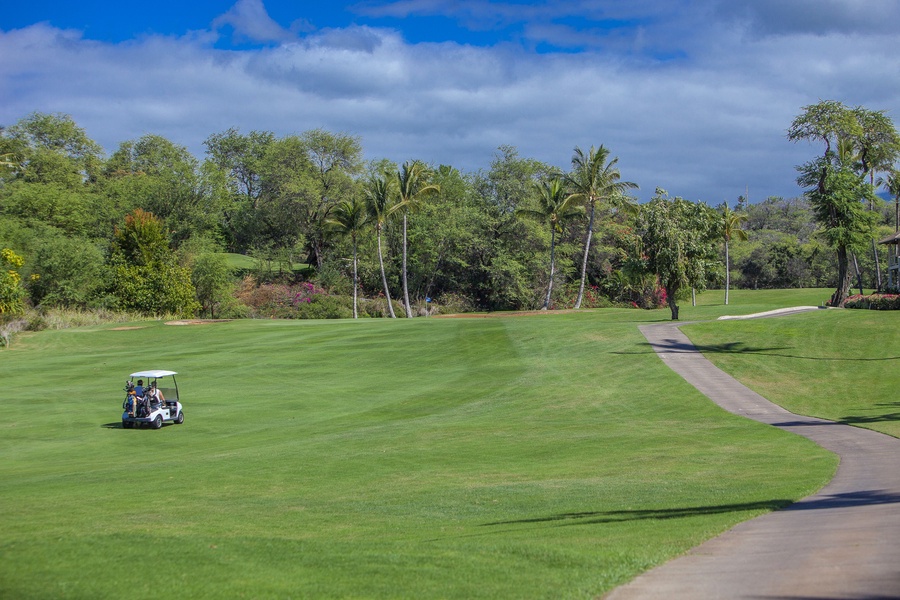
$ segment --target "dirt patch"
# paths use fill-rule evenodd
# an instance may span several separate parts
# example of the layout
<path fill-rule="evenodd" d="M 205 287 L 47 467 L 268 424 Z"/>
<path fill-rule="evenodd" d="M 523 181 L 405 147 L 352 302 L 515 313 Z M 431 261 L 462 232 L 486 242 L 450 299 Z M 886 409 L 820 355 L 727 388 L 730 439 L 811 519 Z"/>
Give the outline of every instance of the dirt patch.
<path fill-rule="evenodd" d="M 209 324 L 229 322 L 231 319 L 191 319 L 189 320 L 181 320 L 169 321 L 164 324 L 168 325 L 204 325 Z"/>
<path fill-rule="evenodd" d="M 118 331 L 133 330 L 145 328 L 145 326 L 123 326 L 119 327 L 111 328 L 110 330 L 114 331 Z"/>

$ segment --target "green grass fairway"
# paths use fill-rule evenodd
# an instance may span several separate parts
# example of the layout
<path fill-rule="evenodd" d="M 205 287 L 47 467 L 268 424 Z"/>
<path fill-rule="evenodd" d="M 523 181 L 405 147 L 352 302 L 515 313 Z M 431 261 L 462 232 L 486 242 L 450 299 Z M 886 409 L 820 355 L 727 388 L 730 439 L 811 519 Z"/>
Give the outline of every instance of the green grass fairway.
<path fill-rule="evenodd" d="M 724 315 L 743 315 L 768 311 L 774 309 L 798 306 L 823 306 L 833 293 L 834 289 L 813 289 L 765 290 L 731 290 L 729 297 L 729 305 L 724 305 L 724 290 L 712 290 L 697 294 L 697 306 L 692 306 L 690 299 L 680 301 L 680 320 L 685 321 L 714 319 Z"/>
<path fill-rule="evenodd" d="M 838 309 L 760 320 L 729 321 L 685 326 L 683 330 L 710 360 L 767 398 L 798 414 L 815 416 L 876 430 L 900 438 L 900 312 Z"/>
<path fill-rule="evenodd" d="M 260 266 L 259 261 L 255 258 L 241 254 L 231 253 L 225 253 L 226 262 L 232 271 L 243 272 L 251 272 L 257 270 Z M 291 270 L 298 273 L 310 273 L 310 268 L 308 264 L 296 262 L 291 265 Z M 278 266 L 273 264 L 272 268 L 278 271 Z"/>
<path fill-rule="evenodd" d="M 802 438 L 723 412 L 670 371 L 654 354 L 636 328 L 640 323 L 667 319 L 667 311 L 601 310 L 514 318 L 323 321 L 246 321 L 180 327 L 150 322 L 24 334 L 0 358 L 0 599 L 209 598 L 592 598 L 737 523 L 815 491 L 833 475 L 836 458 Z M 152 368 L 177 370 L 187 422 L 158 430 L 120 428 L 122 389 L 127 373 Z"/>

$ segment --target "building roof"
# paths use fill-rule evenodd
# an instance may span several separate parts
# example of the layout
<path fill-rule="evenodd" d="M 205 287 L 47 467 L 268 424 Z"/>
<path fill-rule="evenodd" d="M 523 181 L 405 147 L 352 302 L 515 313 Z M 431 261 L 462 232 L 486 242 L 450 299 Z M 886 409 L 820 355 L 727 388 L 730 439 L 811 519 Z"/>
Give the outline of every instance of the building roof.
<path fill-rule="evenodd" d="M 897 232 L 883 239 L 878 242 L 880 244 L 896 244 L 894 245 L 900 244 L 900 232 Z"/>

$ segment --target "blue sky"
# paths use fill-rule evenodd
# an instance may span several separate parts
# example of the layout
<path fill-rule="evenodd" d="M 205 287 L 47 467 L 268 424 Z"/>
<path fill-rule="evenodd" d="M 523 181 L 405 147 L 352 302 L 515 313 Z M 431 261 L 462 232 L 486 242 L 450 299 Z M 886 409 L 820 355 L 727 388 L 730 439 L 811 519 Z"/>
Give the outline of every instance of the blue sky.
<path fill-rule="evenodd" d="M 416 0 L 338 2 L 263 0 L 161 0 L 151 3 L 34 1 L 9 3 L 0 16 L 0 124 L 10 125 L 33 111 L 68 113 L 111 153 L 120 143 L 150 133 L 164 135 L 202 157 L 205 137 L 232 127 L 285 135 L 319 127 L 360 136 L 367 158 L 401 161 L 416 158 L 469 171 L 488 168 L 500 145 L 515 145 L 520 155 L 567 168 L 575 146 L 607 145 L 618 159 L 623 178 L 639 183 L 641 200 L 661 186 L 673 194 L 714 204 L 735 199 L 749 187 L 751 200 L 798 195 L 794 167 L 819 151 L 814 145 L 788 143 L 783 133 L 803 106 L 827 98 L 886 111 L 900 124 L 900 1 L 887 0 L 561 0 L 557 2 Z"/>

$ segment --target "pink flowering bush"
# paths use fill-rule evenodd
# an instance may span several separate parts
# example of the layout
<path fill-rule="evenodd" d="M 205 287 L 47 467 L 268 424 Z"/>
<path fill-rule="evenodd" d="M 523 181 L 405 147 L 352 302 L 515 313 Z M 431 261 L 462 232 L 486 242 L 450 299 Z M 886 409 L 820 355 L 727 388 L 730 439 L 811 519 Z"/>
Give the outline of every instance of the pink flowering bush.
<path fill-rule="evenodd" d="M 612 302 L 600 292 L 599 287 L 595 285 L 585 286 L 582 301 L 581 308 L 607 308 L 613 306 Z M 576 283 L 566 287 L 561 297 L 553 302 L 550 308 L 554 309 L 573 308 L 577 297 L 579 285 Z"/>
<path fill-rule="evenodd" d="M 259 284 L 252 276 L 246 276 L 240 285 L 235 295 L 238 301 L 247 306 L 251 318 L 302 319 L 326 319 L 353 318 L 353 300 L 351 296 L 330 294 L 323 288 L 312 282 L 307 281 L 291 285 L 268 283 Z M 383 297 L 374 299 L 358 298 L 358 316 L 363 317 L 388 317 L 387 304 Z M 395 314 L 402 315 L 402 306 L 395 302 Z"/>
<path fill-rule="evenodd" d="M 858 294 L 848 297 L 844 304 L 844 308 L 859 309 L 886 310 L 900 310 L 900 294 L 883 294 L 861 295 Z"/>

